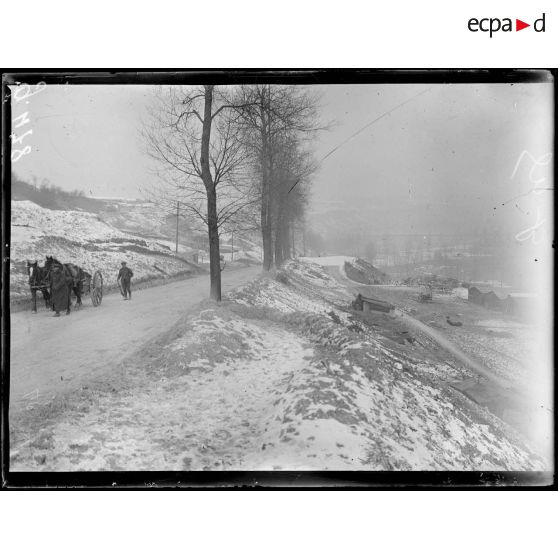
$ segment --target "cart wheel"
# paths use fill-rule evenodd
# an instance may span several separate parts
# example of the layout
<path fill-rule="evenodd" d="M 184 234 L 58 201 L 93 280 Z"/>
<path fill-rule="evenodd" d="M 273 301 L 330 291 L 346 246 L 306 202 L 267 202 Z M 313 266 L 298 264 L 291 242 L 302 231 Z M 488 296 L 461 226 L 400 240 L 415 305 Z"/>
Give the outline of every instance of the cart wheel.
<path fill-rule="evenodd" d="M 93 306 L 99 306 L 102 301 L 102 296 L 103 280 L 102 275 L 100 271 L 95 271 L 95 272 L 91 281 L 90 294 Z"/>

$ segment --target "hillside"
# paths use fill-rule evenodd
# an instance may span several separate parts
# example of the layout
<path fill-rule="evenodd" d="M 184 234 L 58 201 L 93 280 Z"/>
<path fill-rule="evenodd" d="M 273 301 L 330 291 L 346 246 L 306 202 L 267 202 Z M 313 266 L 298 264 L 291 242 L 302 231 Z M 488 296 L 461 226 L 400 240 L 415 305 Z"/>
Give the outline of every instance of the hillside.
<path fill-rule="evenodd" d="M 96 213 L 102 210 L 105 206 L 105 201 L 88 197 L 82 192 L 78 190 L 71 192 L 63 190 L 55 185 L 45 182 L 40 185 L 33 185 L 19 178 L 12 173 L 11 178 L 11 197 L 12 201 L 23 201 L 27 200 L 47 209 L 68 210 L 75 210 L 77 209 Z"/>
<path fill-rule="evenodd" d="M 75 210 L 53 210 L 42 207 L 28 200 L 12 201 L 11 230 L 10 295 L 12 300 L 29 298 L 29 291 L 26 266 L 26 260 L 37 261 L 43 266 L 46 256 L 53 256 L 65 263 L 71 262 L 80 266 L 90 273 L 100 269 L 107 287 L 116 286 L 116 277 L 121 261 L 127 261 L 134 273 L 135 281 L 202 272 L 199 267 L 175 256 L 167 243 L 123 232 L 117 228 L 105 222 L 97 214 Z"/>
<path fill-rule="evenodd" d="M 105 199 L 103 207 L 98 214 L 103 221 L 124 232 L 152 237 L 174 239 L 176 232 L 176 217 L 155 204 L 151 202 L 139 200 Z M 180 230 L 180 236 L 183 241 L 186 232 L 190 238 L 190 231 L 182 219 Z"/>
<path fill-rule="evenodd" d="M 356 282 L 370 285 L 375 284 L 386 284 L 390 282 L 388 275 L 363 259 L 358 258 L 353 261 L 346 261 L 344 264 L 344 272 L 348 278 Z"/>

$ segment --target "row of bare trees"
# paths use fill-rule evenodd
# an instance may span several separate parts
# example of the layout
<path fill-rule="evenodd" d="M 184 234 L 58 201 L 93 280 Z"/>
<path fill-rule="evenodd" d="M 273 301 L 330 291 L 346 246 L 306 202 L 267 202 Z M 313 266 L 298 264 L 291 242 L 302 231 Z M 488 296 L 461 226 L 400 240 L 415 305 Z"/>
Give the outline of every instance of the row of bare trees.
<path fill-rule="evenodd" d="M 320 128 L 317 111 L 317 98 L 301 86 L 266 85 L 219 86 L 210 85 L 191 87 L 161 87 L 155 96 L 148 119 L 143 125 L 142 132 L 148 152 L 155 163 L 154 170 L 158 178 L 156 186 L 150 189 L 151 197 L 164 204 L 180 206 L 187 215 L 194 216 L 207 229 L 210 259 L 210 298 L 221 300 L 220 254 L 219 237 L 224 230 L 261 230 L 264 271 L 280 265 L 292 256 L 292 240 L 295 223 L 302 221 L 307 202 L 309 180 L 315 169 L 308 143 Z"/>

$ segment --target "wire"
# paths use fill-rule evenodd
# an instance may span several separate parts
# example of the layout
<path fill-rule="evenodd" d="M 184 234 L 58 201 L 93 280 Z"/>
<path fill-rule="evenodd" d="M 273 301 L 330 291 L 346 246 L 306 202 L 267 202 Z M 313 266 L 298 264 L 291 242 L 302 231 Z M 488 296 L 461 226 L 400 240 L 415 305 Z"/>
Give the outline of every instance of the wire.
<path fill-rule="evenodd" d="M 382 114 L 359 129 L 331 150 L 323 157 L 319 160 L 318 165 L 352 139 L 363 131 L 377 122 L 394 111 L 398 109 L 407 104 L 416 98 L 430 91 L 434 87 L 429 87 L 406 100 L 387 111 Z M 290 193 L 296 186 L 300 182 L 300 177 L 293 185 L 290 189 L 288 193 Z"/>

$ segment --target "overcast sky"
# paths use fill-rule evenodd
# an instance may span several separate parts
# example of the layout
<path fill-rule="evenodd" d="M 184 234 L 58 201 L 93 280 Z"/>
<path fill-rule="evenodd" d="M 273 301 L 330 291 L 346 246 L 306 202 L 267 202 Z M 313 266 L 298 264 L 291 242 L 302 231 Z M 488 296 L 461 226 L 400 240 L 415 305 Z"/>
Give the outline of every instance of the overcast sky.
<path fill-rule="evenodd" d="M 334 122 L 330 130 L 321 134 L 314 144 L 318 160 L 361 128 L 388 111 L 392 111 L 352 139 L 323 161 L 313 184 L 313 199 L 316 206 L 333 201 L 367 203 L 401 215 L 423 215 L 426 220 L 443 213 L 445 219 L 462 218 L 464 213 L 493 212 L 493 207 L 529 189 L 528 166 L 523 164 L 512 181 L 511 176 L 521 152 L 526 150 L 536 158 L 552 151 L 553 84 L 469 84 L 429 85 L 316 85 L 321 94 L 321 114 L 324 122 Z M 149 163 L 138 133 L 153 86 L 114 86 L 62 85 L 51 86 L 24 101 L 12 102 L 13 118 L 27 110 L 31 123 L 15 132 L 33 131 L 24 140 L 33 150 L 13 164 L 13 170 L 21 179 L 44 178 L 65 189 L 80 189 L 93 196 L 140 197 L 139 188 L 150 184 Z M 550 177 L 552 165 L 538 168 L 535 178 Z"/>

